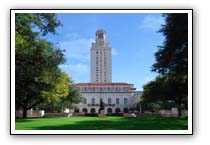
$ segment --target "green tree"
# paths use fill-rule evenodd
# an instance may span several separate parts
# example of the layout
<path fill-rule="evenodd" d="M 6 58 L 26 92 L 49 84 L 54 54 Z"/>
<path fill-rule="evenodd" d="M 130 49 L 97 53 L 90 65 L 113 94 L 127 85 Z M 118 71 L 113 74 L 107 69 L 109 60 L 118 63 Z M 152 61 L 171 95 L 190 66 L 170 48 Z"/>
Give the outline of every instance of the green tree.
<path fill-rule="evenodd" d="M 76 104 L 82 101 L 82 99 L 81 95 L 79 91 L 74 85 L 69 77 L 66 73 L 62 72 L 60 76 L 54 84 L 54 85 L 51 90 L 47 92 L 43 92 L 43 98 L 46 100 L 40 104 L 39 107 L 40 108 L 44 109 L 47 111 L 59 112 L 63 113 L 65 107 L 66 108 L 73 108 L 75 104 Z"/>
<path fill-rule="evenodd" d="M 162 26 L 160 32 L 165 36 L 165 40 L 163 44 L 155 54 L 156 62 L 152 67 L 152 71 L 156 71 L 160 74 L 155 80 L 150 82 L 144 86 L 143 99 L 152 101 L 159 100 L 174 100 L 177 105 L 180 117 L 181 115 L 181 106 L 183 103 L 187 104 L 188 88 L 188 14 L 184 13 L 174 13 L 172 14 L 163 14 L 166 18 L 166 24 Z"/>
<path fill-rule="evenodd" d="M 144 85 L 144 91 L 142 96 L 144 104 L 148 104 L 152 102 L 162 101 L 164 103 L 161 105 L 165 105 L 169 101 L 175 101 L 177 107 L 181 114 L 181 108 L 182 104 L 185 104 L 186 106 L 187 100 L 187 96 L 185 96 L 185 92 L 182 91 L 188 91 L 183 89 L 185 84 L 182 84 L 182 82 L 178 82 L 177 78 L 175 77 L 174 79 L 170 77 L 172 76 L 163 75 L 162 76 L 158 76 L 155 80 L 148 83 L 149 84 Z"/>
<path fill-rule="evenodd" d="M 65 72 L 61 72 L 54 82 L 53 83 L 51 89 L 50 89 L 46 91 L 42 91 L 41 94 L 42 95 L 44 100 L 48 103 L 60 103 L 60 101 L 62 98 L 66 98 L 69 94 L 69 84 L 70 80 L 69 76 Z"/>
<path fill-rule="evenodd" d="M 163 14 L 166 18 L 166 24 L 162 26 L 162 27 L 159 32 L 160 32 L 165 36 L 165 40 L 163 44 L 163 46 L 159 46 L 159 50 L 155 53 L 156 62 L 157 63 L 153 64 L 152 70 L 157 72 L 161 74 L 173 73 L 177 73 L 174 75 L 186 75 L 188 72 L 188 14 L 186 13 L 174 13 L 170 14 Z"/>
<path fill-rule="evenodd" d="M 15 94 L 16 92 L 15 101 L 15 109 L 23 109 L 23 118 L 27 118 L 27 110 L 36 106 L 45 100 L 47 95 L 42 95 L 46 92 L 51 91 L 54 86 L 53 84 L 58 81 L 59 76 L 61 72 L 58 65 L 64 63 L 65 61 L 63 52 L 56 46 L 40 37 L 41 35 L 44 36 L 49 33 L 56 34 L 55 28 L 61 25 L 60 21 L 56 20 L 55 14 L 23 14 L 19 13 L 15 15 L 15 26 L 16 24 L 15 31 Z"/>
<path fill-rule="evenodd" d="M 77 104 L 82 101 L 82 97 L 80 92 L 74 85 L 72 81 L 70 81 L 68 85 L 69 91 L 68 95 L 65 97 L 61 98 L 62 110 L 63 113 L 63 108 L 74 108 L 75 106 L 75 104 Z"/>

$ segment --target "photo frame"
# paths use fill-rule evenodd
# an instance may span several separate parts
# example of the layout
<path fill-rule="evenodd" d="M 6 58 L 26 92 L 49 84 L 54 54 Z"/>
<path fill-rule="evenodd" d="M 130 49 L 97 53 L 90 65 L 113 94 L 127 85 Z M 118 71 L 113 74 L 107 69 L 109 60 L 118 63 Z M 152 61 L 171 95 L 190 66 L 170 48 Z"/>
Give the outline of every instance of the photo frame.
<path fill-rule="evenodd" d="M 11 9 L 10 12 L 10 91 L 11 89 L 10 96 L 10 134 L 13 135 L 192 135 L 193 133 L 193 10 L 191 9 Z M 134 130 L 136 129 L 130 130 L 90 130 L 76 130 L 78 129 L 72 130 L 37 130 L 16 130 L 16 110 L 15 103 L 16 99 L 15 98 L 16 94 L 15 87 L 16 78 L 15 69 L 16 60 L 15 55 L 15 46 L 16 42 L 15 35 L 15 30 L 16 26 L 15 21 L 15 14 L 18 13 L 55 13 L 69 14 L 69 15 L 78 13 L 81 14 L 101 14 L 99 13 L 108 14 L 128 14 L 132 15 L 132 14 L 163 13 L 188 13 L 188 112 L 187 129 L 183 130 L 161 130 L 155 129 L 157 130 Z M 101 39 L 104 36 L 99 35 Z"/>

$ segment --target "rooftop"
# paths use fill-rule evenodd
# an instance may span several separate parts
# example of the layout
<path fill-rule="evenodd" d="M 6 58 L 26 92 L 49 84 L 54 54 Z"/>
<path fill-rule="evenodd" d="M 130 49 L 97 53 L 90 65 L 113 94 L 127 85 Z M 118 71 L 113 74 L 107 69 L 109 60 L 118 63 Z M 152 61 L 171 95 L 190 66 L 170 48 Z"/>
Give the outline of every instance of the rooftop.
<path fill-rule="evenodd" d="M 124 86 L 122 85 L 126 86 L 129 85 L 129 86 L 134 84 L 130 84 L 122 82 L 114 82 L 116 83 L 108 82 L 95 82 L 93 83 L 75 83 L 76 86 L 111 86 L 109 85 L 114 86 L 119 86 L 117 85 Z"/>

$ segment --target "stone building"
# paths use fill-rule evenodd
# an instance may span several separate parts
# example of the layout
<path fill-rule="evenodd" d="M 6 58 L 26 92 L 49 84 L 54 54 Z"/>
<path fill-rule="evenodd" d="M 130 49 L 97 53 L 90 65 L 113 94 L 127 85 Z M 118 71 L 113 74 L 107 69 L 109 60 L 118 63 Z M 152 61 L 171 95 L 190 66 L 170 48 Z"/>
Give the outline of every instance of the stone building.
<path fill-rule="evenodd" d="M 84 98 L 83 102 L 79 104 L 79 110 L 80 112 L 93 113 L 99 113 L 100 111 L 100 102 L 102 101 L 105 105 L 105 113 L 109 113 L 108 112 L 112 113 L 119 112 L 128 112 L 129 107 L 135 106 L 137 102 L 140 98 L 141 92 L 136 92 L 133 84 L 123 83 L 114 83 L 102 82 L 98 82 L 96 83 L 77 83 L 76 86 L 81 92 Z"/>
<path fill-rule="evenodd" d="M 111 49 L 109 45 L 110 44 L 106 42 L 106 32 L 102 30 L 98 30 L 96 33 L 96 38 L 95 43 L 92 43 L 91 54 L 91 82 L 112 82 L 112 66 L 111 53 Z"/>
<path fill-rule="evenodd" d="M 134 84 L 130 84 L 125 82 L 112 82 L 112 65 L 111 52 L 111 48 L 107 42 L 106 41 L 106 32 L 102 30 L 98 30 L 97 32 L 96 30 L 96 38 L 95 43 L 92 43 L 91 54 L 91 72 L 90 76 L 91 78 L 91 82 L 89 83 L 77 83 L 75 84 L 78 89 L 79 89 L 81 93 L 83 98 L 83 102 L 79 103 L 78 106 L 79 110 L 77 110 L 78 112 L 93 113 L 99 113 L 100 111 L 100 102 L 103 102 L 104 106 L 104 112 L 107 113 L 128 112 L 129 108 L 135 106 L 136 104 L 139 100 L 141 96 L 141 92 L 136 90 L 134 86 Z"/>

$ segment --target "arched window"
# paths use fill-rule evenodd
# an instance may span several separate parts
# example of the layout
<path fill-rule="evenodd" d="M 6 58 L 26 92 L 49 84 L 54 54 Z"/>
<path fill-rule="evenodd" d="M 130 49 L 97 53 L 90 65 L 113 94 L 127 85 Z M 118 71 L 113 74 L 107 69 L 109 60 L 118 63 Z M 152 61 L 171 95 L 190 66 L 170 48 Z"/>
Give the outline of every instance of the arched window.
<path fill-rule="evenodd" d="M 128 108 L 124 108 L 123 111 L 124 113 L 128 113 Z"/>
<path fill-rule="evenodd" d="M 95 108 L 91 108 L 90 112 L 93 113 L 97 112 L 96 111 Z"/>
<path fill-rule="evenodd" d="M 120 108 L 116 108 L 115 111 L 116 113 L 120 113 L 121 112 Z"/>
<path fill-rule="evenodd" d="M 112 113 L 112 108 L 108 108 L 107 111 L 107 113 Z"/>
<path fill-rule="evenodd" d="M 82 112 L 87 113 L 88 112 L 87 108 L 83 108 L 82 111 Z"/>

